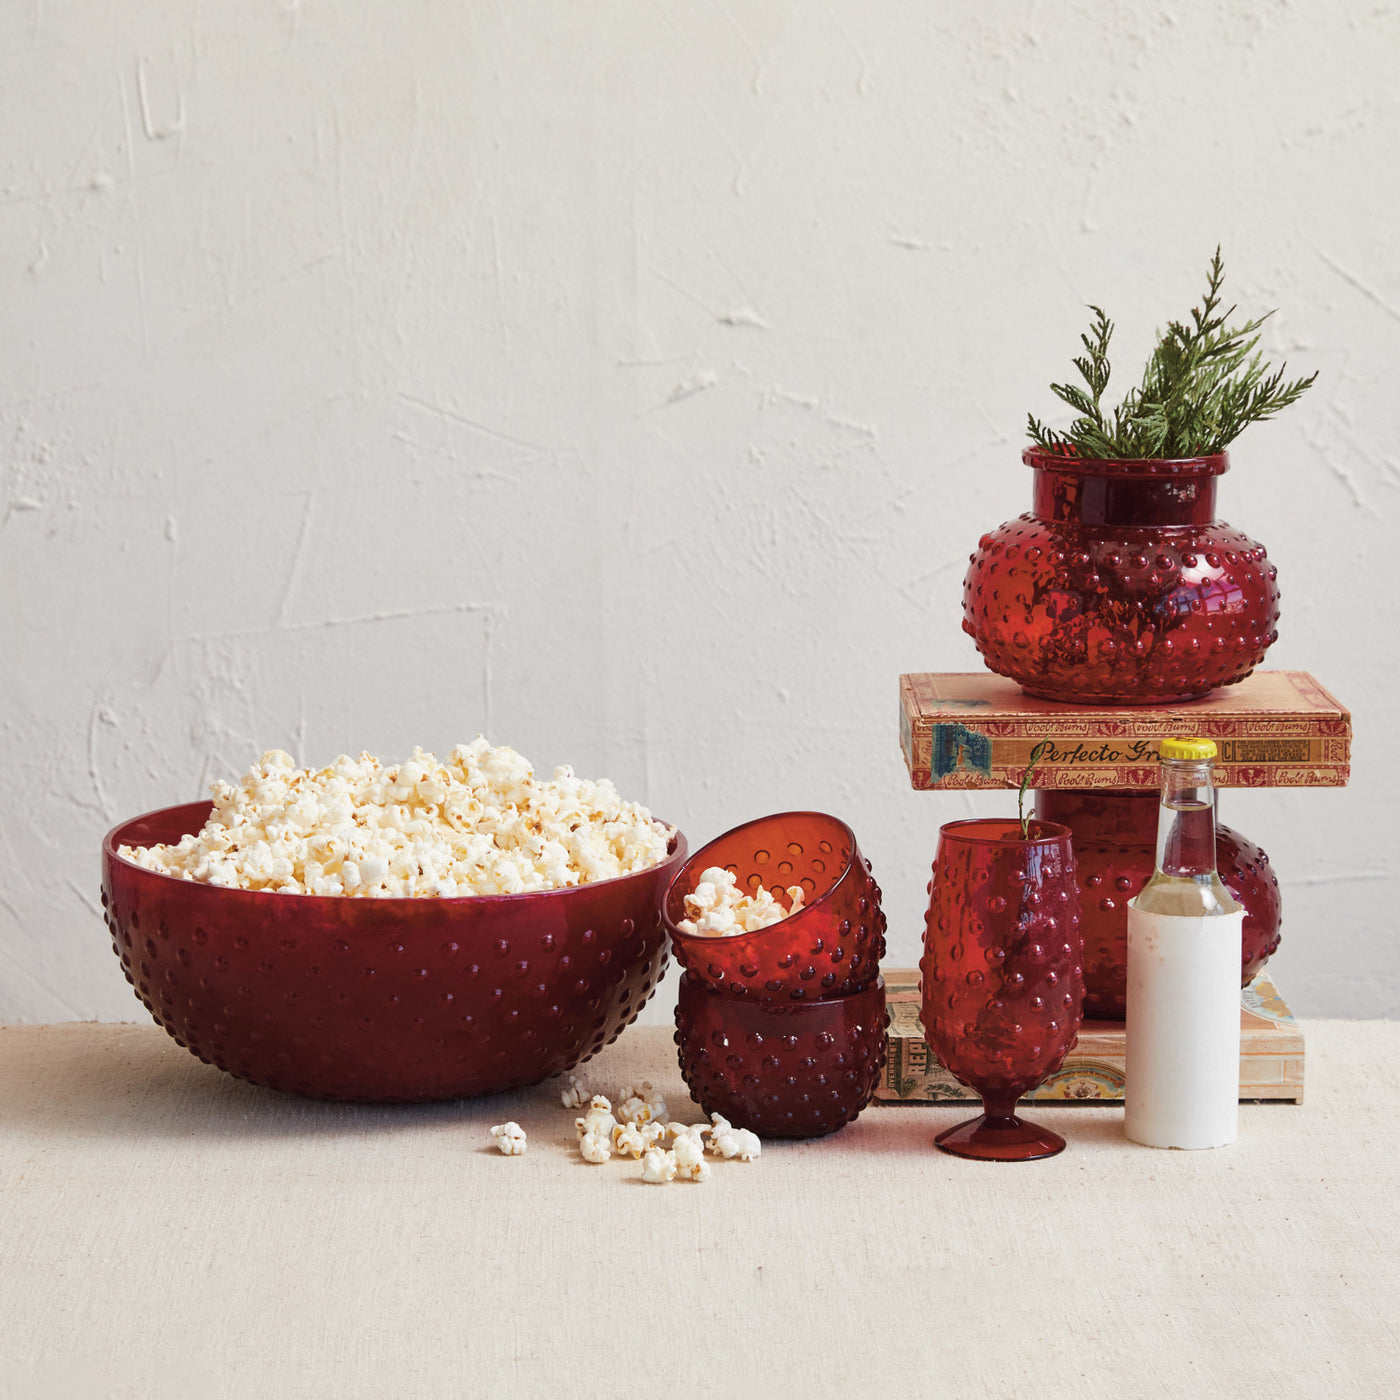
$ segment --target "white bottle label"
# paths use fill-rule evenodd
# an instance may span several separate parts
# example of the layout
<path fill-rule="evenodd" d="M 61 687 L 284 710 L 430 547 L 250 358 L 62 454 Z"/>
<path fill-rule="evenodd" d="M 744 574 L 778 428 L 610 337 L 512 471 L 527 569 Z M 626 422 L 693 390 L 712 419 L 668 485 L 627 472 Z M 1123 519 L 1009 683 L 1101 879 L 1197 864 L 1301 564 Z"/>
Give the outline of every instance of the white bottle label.
<path fill-rule="evenodd" d="M 1135 1143 L 1164 1148 L 1209 1148 L 1235 1141 L 1238 1125 L 1243 910 L 1208 918 L 1139 913 L 1133 900 L 1128 905 L 1125 1097 L 1125 1133 Z"/>

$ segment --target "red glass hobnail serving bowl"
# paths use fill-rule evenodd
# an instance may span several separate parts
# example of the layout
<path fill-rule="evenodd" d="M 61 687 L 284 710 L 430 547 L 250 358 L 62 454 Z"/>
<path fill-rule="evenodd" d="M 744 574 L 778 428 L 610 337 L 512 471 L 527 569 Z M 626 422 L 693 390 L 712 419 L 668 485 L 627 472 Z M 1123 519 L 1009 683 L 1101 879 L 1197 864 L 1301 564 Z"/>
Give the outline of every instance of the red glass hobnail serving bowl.
<path fill-rule="evenodd" d="M 947 823 L 941 829 L 926 920 L 921 974 L 921 1012 L 927 1039 L 942 1066 L 984 1098 L 985 1116 L 939 1136 L 939 1145 L 960 1155 L 1020 1161 L 1062 1150 L 1059 1136 L 1014 1117 L 1015 1102 L 1059 1068 L 1075 1042 L 1082 1017 L 1083 981 L 1075 865 L 1069 828 L 1032 820 L 1026 840 L 1016 820 L 975 819 Z"/>
<path fill-rule="evenodd" d="M 705 986 L 737 996 L 799 1001 L 846 994 L 866 987 L 878 976 L 886 926 L 879 888 L 849 826 L 824 812 L 794 811 L 767 816 L 734 828 L 703 847 L 678 871 L 664 902 L 664 921 L 677 962 Z M 713 937 L 684 933 L 677 924 L 686 917 L 683 897 L 693 891 L 703 870 L 719 866 L 735 873 L 740 891 L 751 892 L 764 885 L 786 905 L 786 887 L 801 885 L 809 902 L 797 914 L 753 933 Z"/>
<path fill-rule="evenodd" d="M 689 972 L 682 976 L 675 1015 L 680 1066 L 684 1080 L 706 1113 L 720 1113 L 733 1124 L 769 1138 L 808 1138 L 830 1134 L 855 1118 L 871 1099 L 885 1061 L 885 984 L 880 976 L 861 991 L 804 1002 L 736 998 L 709 988 Z"/>
<path fill-rule="evenodd" d="M 1061 702 L 1137 705 L 1197 698 L 1249 676 L 1277 636 L 1279 590 L 1263 546 L 1215 518 L 1216 479 L 1228 469 L 1228 454 L 1175 461 L 1095 461 L 1032 448 L 1022 458 L 1035 471 L 1033 510 L 982 537 L 965 577 L 963 625 L 991 670 L 1015 680 L 1026 692 Z"/>
<path fill-rule="evenodd" d="M 1072 832 L 1080 899 L 1080 927 L 1084 942 L 1085 1016 L 1116 1021 L 1125 1018 L 1127 902 L 1140 891 L 1154 873 L 1159 794 L 1056 789 L 1037 792 L 1036 814 L 1039 819 L 1068 826 Z M 1245 910 L 1241 985 L 1246 987 L 1280 945 L 1281 892 L 1265 851 L 1225 824 L 1216 824 L 1216 860 L 1222 881 Z"/>
<path fill-rule="evenodd" d="M 566 889 L 518 895 L 417 899 L 322 897 L 223 889 L 146 870 L 118 856 L 118 846 L 173 842 L 201 828 L 211 809 L 206 801 L 152 812 L 114 828 L 102 842 L 102 901 L 113 946 L 138 997 L 176 1042 L 230 1074 L 274 1089 L 326 1098 L 368 1101 L 423 1101 L 476 1096 L 524 1086 L 563 1072 L 604 1047 L 632 1021 L 659 981 L 668 956 L 660 909 L 664 891 L 687 854 L 685 838 L 677 831 L 665 862 L 626 877 Z"/>

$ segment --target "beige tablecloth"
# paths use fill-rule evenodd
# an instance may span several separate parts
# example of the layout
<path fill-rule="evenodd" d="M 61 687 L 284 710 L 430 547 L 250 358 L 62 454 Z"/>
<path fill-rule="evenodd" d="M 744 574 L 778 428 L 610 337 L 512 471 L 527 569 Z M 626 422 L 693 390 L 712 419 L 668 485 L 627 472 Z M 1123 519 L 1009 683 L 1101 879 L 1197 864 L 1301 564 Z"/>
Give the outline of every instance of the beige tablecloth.
<path fill-rule="evenodd" d="M 933 1133 L 967 1114 L 955 1106 L 874 1106 L 840 1135 L 804 1144 L 769 1143 L 757 1163 L 719 1162 L 709 1183 L 643 1186 L 636 1162 L 586 1166 L 575 1151 L 572 1118 L 548 1086 L 483 1101 L 408 1108 L 343 1106 L 293 1099 L 237 1082 L 196 1061 L 153 1026 L 77 1024 L 0 1030 L 0 1397 L 255 1397 L 843 1395 L 918 1396 L 1382 1396 L 1400 1377 L 1400 1136 L 1396 1115 L 1400 1023 L 1309 1023 L 1307 1103 L 1245 1106 L 1238 1144 L 1207 1153 L 1153 1152 L 1120 1137 L 1121 1109 L 1083 1105 L 1034 1108 L 1071 1142 L 1060 1158 L 1029 1165 L 972 1165 L 934 1151 Z M 681 1086 L 668 1031 L 635 1027 L 583 1072 L 606 1093 L 635 1076 L 654 1079 L 679 1117 L 700 1118 Z M 529 1130 L 529 1152 L 507 1159 L 491 1148 L 487 1127 L 510 1117 Z"/>

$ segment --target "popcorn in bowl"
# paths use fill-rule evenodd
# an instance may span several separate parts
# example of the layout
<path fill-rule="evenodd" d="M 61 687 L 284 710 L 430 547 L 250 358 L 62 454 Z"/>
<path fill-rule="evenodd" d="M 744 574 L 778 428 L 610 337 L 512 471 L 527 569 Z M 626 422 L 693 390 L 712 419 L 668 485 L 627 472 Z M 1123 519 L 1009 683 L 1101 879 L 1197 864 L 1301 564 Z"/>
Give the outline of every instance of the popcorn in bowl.
<path fill-rule="evenodd" d="M 684 896 L 685 911 L 690 917 L 679 921 L 676 926 L 687 934 L 709 937 L 721 937 L 754 932 L 777 923 L 803 909 L 805 902 L 804 889 L 799 885 L 788 886 L 789 907 L 785 908 L 770 891 L 760 886 L 751 894 L 740 894 L 735 873 L 717 866 L 702 871 L 694 891 Z"/>
<path fill-rule="evenodd" d="M 171 845 L 121 846 L 117 854 L 146 869 L 219 887 L 296 894 L 383 898 L 500 895 L 564 888 L 626 876 L 664 861 L 673 832 L 639 804 L 623 801 L 610 782 L 580 780 L 564 765 L 546 782 L 535 777 L 528 761 L 510 747 L 492 747 L 480 736 L 469 745 L 457 745 L 443 763 L 418 747 L 403 764 L 387 765 L 366 752 L 355 760 L 343 755 L 321 770 L 300 769 L 282 750 L 270 750 L 235 786 L 218 780 L 212 786 L 214 807 L 202 830 Z"/>

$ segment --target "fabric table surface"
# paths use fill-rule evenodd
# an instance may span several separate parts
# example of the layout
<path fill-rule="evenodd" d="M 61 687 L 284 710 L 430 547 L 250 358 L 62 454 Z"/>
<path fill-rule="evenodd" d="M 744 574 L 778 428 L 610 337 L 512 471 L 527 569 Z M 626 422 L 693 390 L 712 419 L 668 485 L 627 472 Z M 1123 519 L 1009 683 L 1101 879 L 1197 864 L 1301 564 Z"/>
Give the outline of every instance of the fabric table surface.
<path fill-rule="evenodd" d="M 830 1139 L 766 1144 L 757 1162 L 716 1161 L 709 1182 L 645 1186 L 636 1161 L 584 1164 L 556 1084 L 475 1101 L 404 1107 L 344 1105 L 293 1098 L 239 1082 L 196 1060 L 152 1025 L 81 1024 L 0 1028 L 0 1397 L 299 1397 L 755 1395 L 1008 1396 L 1376 1396 L 1400 1379 L 1400 1136 L 1396 1115 L 1400 1022 L 1309 1022 L 1306 1103 L 1242 1105 L 1239 1142 L 1209 1152 L 1153 1152 L 1123 1139 L 1121 1107 L 1033 1104 L 1028 1115 L 1061 1131 L 1070 1145 L 1060 1157 L 1033 1164 L 971 1164 L 934 1150 L 934 1133 L 968 1115 L 967 1105 L 876 1105 Z M 600 1093 L 646 1078 L 664 1093 L 675 1119 L 703 1117 L 682 1086 L 669 1030 L 635 1026 L 579 1072 Z M 528 1130 L 528 1152 L 508 1159 L 493 1148 L 488 1127 L 510 1118 Z"/>

